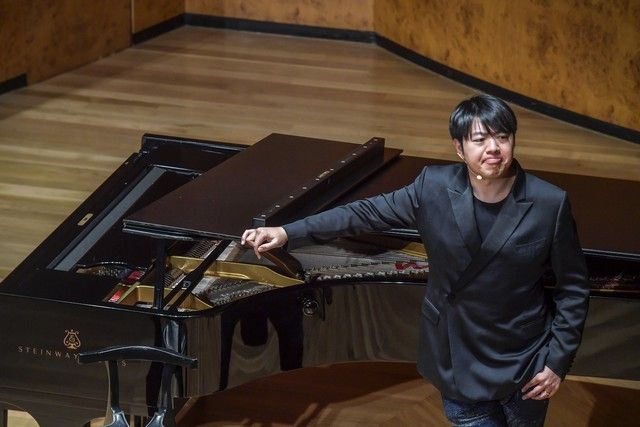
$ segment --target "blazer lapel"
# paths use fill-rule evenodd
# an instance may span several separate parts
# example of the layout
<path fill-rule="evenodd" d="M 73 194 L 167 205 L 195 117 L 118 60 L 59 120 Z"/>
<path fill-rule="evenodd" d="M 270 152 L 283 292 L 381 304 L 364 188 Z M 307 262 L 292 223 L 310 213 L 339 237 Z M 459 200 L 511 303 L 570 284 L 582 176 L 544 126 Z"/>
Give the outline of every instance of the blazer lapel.
<path fill-rule="evenodd" d="M 508 196 L 495 222 L 485 240 L 481 245 L 479 250 L 452 288 L 453 291 L 459 291 L 469 283 L 491 260 L 504 245 L 509 237 L 512 235 L 518 225 L 533 203 L 526 200 L 525 187 L 525 177 L 524 173 L 517 163 L 514 161 L 517 172 L 517 176 L 512 191 Z M 471 206 L 471 215 L 474 217 L 473 211 Z M 473 224 L 475 228 L 475 220 Z"/>
<path fill-rule="evenodd" d="M 473 191 L 468 182 L 467 172 L 466 167 L 460 169 L 448 190 L 448 194 L 451 204 L 452 209 L 457 226 L 471 256 L 474 256 L 480 248 L 481 240 L 477 228 L 473 206 Z"/>

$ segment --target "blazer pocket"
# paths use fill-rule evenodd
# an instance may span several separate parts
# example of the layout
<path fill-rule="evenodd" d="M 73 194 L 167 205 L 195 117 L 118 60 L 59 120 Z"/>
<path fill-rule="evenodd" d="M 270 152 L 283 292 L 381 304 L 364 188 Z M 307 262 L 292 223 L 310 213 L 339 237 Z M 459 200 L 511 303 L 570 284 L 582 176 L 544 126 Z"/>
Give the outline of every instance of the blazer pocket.
<path fill-rule="evenodd" d="M 532 338 L 541 334 L 545 331 L 546 327 L 546 316 L 540 316 L 526 322 L 518 326 L 521 335 L 527 338 Z"/>
<path fill-rule="evenodd" d="M 426 298 L 424 298 L 422 305 L 421 311 L 422 315 L 426 317 L 429 321 L 435 325 L 437 325 L 439 320 L 439 310 Z"/>
<path fill-rule="evenodd" d="M 516 245 L 513 250 L 517 257 L 519 259 L 523 261 L 531 261 L 545 257 L 548 255 L 548 246 L 549 238 L 544 238 L 535 241 L 522 244 Z"/>
<path fill-rule="evenodd" d="M 525 253 L 534 253 L 545 246 L 549 239 L 547 238 L 541 238 L 543 239 L 536 240 L 532 242 L 529 242 L 518 244 L 514 248 L 516 252 Z"/>

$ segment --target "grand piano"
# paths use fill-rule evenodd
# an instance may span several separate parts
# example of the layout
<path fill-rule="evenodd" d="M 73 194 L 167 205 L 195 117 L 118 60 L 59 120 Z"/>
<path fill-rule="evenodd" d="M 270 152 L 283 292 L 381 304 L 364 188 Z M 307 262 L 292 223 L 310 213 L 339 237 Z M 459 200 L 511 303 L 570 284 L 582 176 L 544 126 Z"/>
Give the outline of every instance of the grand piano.
<path fill-rule="evenodd" d="M 133 154 L 0 284 L 0 321 L 4 325 L 0 345 L 0 408 L 28 411 L 42 427 L 79 426 L 104 415 L 109 386 L 104 365 L 80 363 L 86 355 L 107 349 L 156 348 L 196 360 L 192 368 L 173 366 L 129 353 L 113 358 L 108 366 L 119 369 L 118 404 L 124 414 L 148 418 L 157 410 L 169 378 L 170 397 L 164 404 L 174 410 L 185 402 L 279 372 L 331 363 L 369 360 L 415 362 L 420 301 L 428 282 L 428 250 L 420 242 L 416 230 L 396 229 L 384 233 L 347 238 L 290 251 L 273 251 L 261 260 L 237 243 L 243 229 L 252 226 L 281 224 L 339 204 L 392 190 L 412 181 L 424 166 L 446 162 L 401 155 L 401 151 L 384 147 L 384 139 L 375 137 L 361 145 L 274 133 L 250 146 L 145 134 L 139 151 Z M 640 223 L 633 218 L 640 210 L 640 182 L 532 171 L 569 191 L 592 282 L 590 307 L 582 345 L 569 374 L 618 381 L 640 381 Z M 550 293 L 554 286 L 552 273 L 543 279 Z"/>

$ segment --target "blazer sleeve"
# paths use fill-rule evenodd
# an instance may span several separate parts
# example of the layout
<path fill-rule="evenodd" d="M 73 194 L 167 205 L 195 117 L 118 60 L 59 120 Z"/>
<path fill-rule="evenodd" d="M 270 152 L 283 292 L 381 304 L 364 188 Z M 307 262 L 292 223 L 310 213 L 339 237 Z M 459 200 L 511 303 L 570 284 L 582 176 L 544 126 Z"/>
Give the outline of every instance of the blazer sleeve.
<path fill-rule="evenodd" d="M 416 215 L 423 181 L 426 171 L 426 167 L 412 184 L 392 192 L 357 201 L 316 214 L 283 226 L 288 236 L 288 248 L 291 249 L 309 244 L 328 241 L 341 236 L 348 236 L 377 231 L 384 231 L 393 228 L 414 228 Z"/>
<path fill-rule="evenodd" d="M 566 376 L 574 359 L 581 340 L 583 329 L 588 308 L 589 285 L 587 267 L 578 237 L 576 228 L 566 193 L 565 192 L 558 212 L 551 250 L 551 263 L 556 279 L 556 285 L 553 296 L 555 307 L 555 314 L 551 328 L 551 338 L 546 365 L 562 378 Z"/>

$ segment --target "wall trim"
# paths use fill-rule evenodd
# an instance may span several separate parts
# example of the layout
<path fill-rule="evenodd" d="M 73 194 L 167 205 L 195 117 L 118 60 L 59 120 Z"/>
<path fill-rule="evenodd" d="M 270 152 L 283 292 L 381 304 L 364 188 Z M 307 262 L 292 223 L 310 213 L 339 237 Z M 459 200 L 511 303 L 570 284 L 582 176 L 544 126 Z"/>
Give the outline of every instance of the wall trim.
<path fill-rule="evenodd" d="M 180 14 L 138 32 L 132 34 L 131 39 L 133 45 L 138 44 L 165 33 L 185 25 L 185 14 Z"/>
<path fill-rule="evenodd" d="M 25 72 L 13 78 L 0 82 L 0 95 L 7 92 L 23 87 L 27 86 L 27 76 Z"/>
<path fill-rule="evenodd" d="M 186 13 L 185 16 L 185 24 L 187 25 L 220 28 L 247 31 L 299 36 L 317 38 L 333 39 L 350 41 L 371 43 L 375 42 L 375 33 L 372 31 L 366 31 L 312 26 L 308 25 L 280 23 L 245 19 Z"/>

